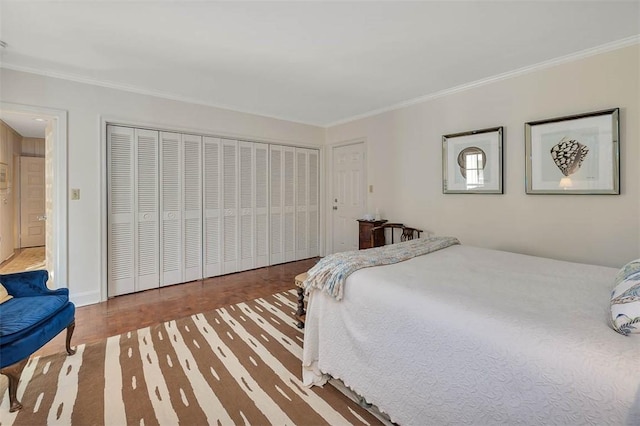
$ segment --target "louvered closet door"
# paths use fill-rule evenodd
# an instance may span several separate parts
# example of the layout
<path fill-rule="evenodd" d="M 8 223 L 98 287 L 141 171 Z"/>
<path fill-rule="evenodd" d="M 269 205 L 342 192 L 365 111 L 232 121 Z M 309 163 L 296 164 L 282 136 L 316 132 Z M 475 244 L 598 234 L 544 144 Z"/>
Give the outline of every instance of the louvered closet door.
<path fill-rule="evenodd" d="M 220 139 L 208 137 L 204 137 L 203 142 L 204 146 L 203 169 L 204 222 L 204 276 L 209 277 L 221 275 L 222 271 L 221 261 L 222 257 L 221 248 L 222 247 L 221 240 L 221 184 L 222 180 L 221 175 L 221 148 Z"/>
<path fill-rule="evenodd" d="M 185 282 L 202 279 L 203 275 L 202 254 L 202 179 L 202 136 L 182 135 L 183 151 L 183 191 L 183 227 L 184 249 L 184 270 L 183 281 Z"/>
<path fill-rule="evenodd" d="M 140 291 L 158 287 L 160 279 L 159 272 L 159 205 L 158 170 L 158 131 L 135 129 L 136 153 L 136 167 L 135 172 L 136 194 L 137 237 L 135 246 L 137 279 L 135 290 Z"/>
<path fill-rule="evenodd" d="M 284 158 L 282 146 L 274 145 L 270 145 L 270 157 L 269 162 L 270 168 L 269 172 L 270 178 L 269 184 L 270 192 L 270 262 L 271 265 L 279 264 L 284 262 L 284 246 L 283 221 L 284 217 L 283 212 L 283 164 Z"/>
<path fill-rule="evenodd" d="M 223 221 L 222 234 L 223 274 L 231 273 L 238 271 L 238 263 L 239 239 L 238 232 L 239 228 L 238 211 L 238 166 L 237 141 L 222 139 L 222 146 L 223 192 L 222 198 L 223 200 Z"/>
<path fill-rule="evenodd" d="M 162 215 L 161 238 L 161 257 L 162 273 L 161 282 L 162 286 L 183 282 L 183 251 L 184 253 L 182 222 L 182 150 L 182 139 L 180 134 L 176 133 L 160 132 L 161 158 L 161 209 Z"/>
<path fill-rule="evenodd" d="M 282 147 L 284 160 L 283 165 L 283 256 L 284 262 L 287 262 L 296 260 L 296 213 L 295 190 L 296 184 L 295 179 L 296 173 L 295 148 L 287 147 Z"/>
<path fill-rule="evenodd" d="M 269 214 L 268 207 L 269 169 L 268 161 L 269 157 L 269 146 L 265 144 L 254 143 L 255 155 L 255 221 L 254 228 L 255 258 L 254 267 L 258 268 L 269 265 Z"/>
<path fill-rule="evenodd" d="M 308 258 L 308 213 L 307 209 L 308 205 L 308 150 L 296 148 L 295 152 L 296 160 L 296 182 L 295 186 L 296 190 L 296 259 L 304 259 Z"/>
<path fill-rule="evenodd" d="M 254 241 L 255 237 L 254 228 L 255 209 L 254 182 L 254 144 L 249 142 L 238 142 L 239 156 L 239 192 L 240 212 L 239 229 L 240 255 L 239 270 L 248 270 L 254 268 L 255 256 L 255 246 Z"/>
<path fill-rule="evenodd" d="M 134 129 L 108 125 L 107 130 L 109 191 L 108 208 L 108 296 L 114 296 L 129 293 L 135 291 L 134 247 L 135 240 L 134 183 Z"/>
<path fill-rule="evenodd" d="M 319 243 L 320 239 L 319 232 L 319 150 L 308 150 L 308 204 L 307 208 L 308 214 L 307 218 L 308 224 L 308 232 L 307 236 L 308 248 L 308 257 L 320 256 Z"/>

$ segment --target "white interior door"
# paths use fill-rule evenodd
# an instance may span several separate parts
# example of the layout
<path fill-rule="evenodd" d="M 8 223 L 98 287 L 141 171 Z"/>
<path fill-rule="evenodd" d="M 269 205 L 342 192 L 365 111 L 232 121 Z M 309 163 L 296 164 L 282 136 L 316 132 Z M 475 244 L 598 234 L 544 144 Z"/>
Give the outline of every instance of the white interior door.
<path fill-rule="evenodd" d="M 221 184 L 222 180 L 221 173 L 221 147 L 220 138 L 204 137 L 203 176 L 204 220 L 204 276 L 207 277 L 217 276 L 222 274 L 221 260 L 222 256 L 221 251 L 222 244 L 221 237 L 221 207 L 222 203 L 221 198 Z"/>
<path fill-rule="evenodd" d="M 296 148 L 295 152 L 296 162 L 296 179 L 295 183 L 296 191 L 296 246 L 296 259 L 304 259 L 308 258 L 308 196 L 308 151 L 305 149 Z"/>
<path fill-rule="evenodd" d="M 307 218 L 308 224 L 308 233 L 307 240 L 309 257 L 314 257 L 319 255 L 319 195 L 319 151 L 315 150 L 309 150 L 308 157 L 308 202 L 307 206 L 308 214 Z"/>
<path fill-rule="evenodd" d="M 240 259 L 239 270 L 248 270 L 254 268 L 255 260 L 255 188 L 254 171 L 255 167 L 254 144 L 249 142 L 238 142 L 239 156 L 239 188 L 240 216 L 239 225 Z"/>
<path fill-rule="evenodd" d="M 45 211 L 45 158 L 41 157 L 26 157 L 22 156 L 20 160 L 21 186 L 21 195 L 20 244 L 22 248 L 41 246 L 45 245 L 46 218 Z"/>
<path fill-rule="evenodd" d="M 284 159 L 283 164 L 283 243 L 283 252 L 284 262 L 296 261 L 296 192 L 295 194 L 296 182 L 295 178 L 296 174 L 295 148 L 291 147 L 283 147 L 283 155 Z"/>
<path fill-rule="evenodd" d="M 160 279 L 159 206 L 158 171 L 158 131 L 111 126 L 107 127 L 108 156 L 109 196 L 108 233 L 109 242 L 108 265 L 108 296 L 114 296 L 158 287 Z"/>
<path fill-rule="evenodd" d="M 140 291 L 158 287 L 160 279 L 159 252 L 160 248 L 159 239 L 159 205 L 158 170 L 158 132 L 144 129 L 134 129 L 135 141 L 135 162 L 136 166 L 134 171 L 135 181 L 135 214 L 137 218 L 135 245 L 136 260 L 135 265 L 136 277 L 135 290 Z"/>
<path fill-rule="evenodd" d="M 255 174 L 254 178 L 255 184 L 255 222 L 254 226 L 255 258 L 254 267 L 258 268 L 269 265 L 269 213 L 268 209 L 269 191 L 269 146 L 264 144 L 255 143 Z"/>
<path fill-rule="evenodd" d="M 202 279 L 203 275 L 202 256 L 202 222 L 203 218 L 202 209 L 202 137 L 193 135 L 183 135 L 183 186 L 182 191 L 184 195 L 183 211 L 184 247 L 184 282 Z"/>
<path fill-rule="evenodd" d="M 270 192 L 269 196 L 270 200 L 270 218 L 269 222 L 270 228 L 270 265 L 280 264 L 284 262 L 283 205 L 283 147 L 278 145 L 271 145 L 269 149 L 270 150 L 269 161 L 269 171 L 270 179 L 269 184 Z"/>
<path fill-rule="evenodd" d="M 223 193 L 222 197 L 223 203 L 222 251 L 223 257 L 223 274 L 238 272 L 238 252 L 239 246 L 238 239 L 238 184 L 237 180 L 238 168 L 238 164 L 237 141 L 222 139 L 222 145 Z"/>
<path fill-rule="evenodd" d="M 160 284 L 164 286 L 183 282 L 183 258 L 184 248 L 182 206 L 183 175 L 182 170 L 182 146 L 181 135 L 177 133 L 160 132 L 161 158 L 161 209 L 162 213 L 161 242 L 162 279 Z"/>
<path fill-rule="evenodd" d="M 332 249 L 334 253 L 339 252 L 358 249 L 358 224 L 356 220 L 362 217 L 366 209 L 366 184 L 365 175 L 366 171 L 365 150 L 364 142 L 340 147 L 334 147 L 332 151 L 332 171 L 333 177 L 332 200 Z"/>
<path fill-rule="evenodd" d="M 108 204 L 108 295 L 113 296 L 135 292 L 134 259 L 134 227 L 134 129 L 109 125 L 107 129 L 107 160 L 109 181 Z"/>

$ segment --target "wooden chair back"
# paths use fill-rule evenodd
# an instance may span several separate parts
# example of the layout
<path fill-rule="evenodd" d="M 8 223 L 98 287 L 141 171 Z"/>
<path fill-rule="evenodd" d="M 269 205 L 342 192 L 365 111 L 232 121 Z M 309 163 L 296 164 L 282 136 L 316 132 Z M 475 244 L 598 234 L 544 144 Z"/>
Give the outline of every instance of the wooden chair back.
<path fill-rule="evenodd" d="M 396 230 L 400 230 L 400 242 L 405 241 L 411 240 L 415 238 L 420 238 L 420 234 L 424 231 L 423 230 L 411 227 L 408 227 L 401 223 L 387 223 L 373 228 L 371 232 L 371 246 L 374 247 L 374 235 L 376 231 L 382 232 L 384 233 L 386 229 L 390 229 L 390 238 L 391 244 L 395 244 L 395 238 Z M 385 235 L 385 242 L 386 240 L 386 233 Z"/>

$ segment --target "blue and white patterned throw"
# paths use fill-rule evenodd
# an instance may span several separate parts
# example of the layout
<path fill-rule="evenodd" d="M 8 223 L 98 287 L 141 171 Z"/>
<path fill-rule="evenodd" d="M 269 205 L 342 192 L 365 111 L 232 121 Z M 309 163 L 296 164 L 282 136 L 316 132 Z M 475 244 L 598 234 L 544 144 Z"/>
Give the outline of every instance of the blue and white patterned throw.
<path fill-rule="evenodd" d="M 611 310 L 611 326 L 618 332 L 624 335 L 635 334 L 640 334 L 640 258 L 628 263 L 620 270 L 615 279 L 615 286 L 611 296 L 610 308 Z"/>
<path fill-rule="evenodd" d="M 453 237 L 434 237 L 422 239 L 415 239 L 390 245 L 365 250 L 341 252 L 324 257 L 313 267 L 308 272 L 308 277 L 303 283 L 306 293 L 314 288 L 324 291 L 338 300 L 342 300 L 343 292 L 343 286 L 348 276 L 359 269 L 396 263 L 433 252 L 460 243 L 458 239 Z"/>

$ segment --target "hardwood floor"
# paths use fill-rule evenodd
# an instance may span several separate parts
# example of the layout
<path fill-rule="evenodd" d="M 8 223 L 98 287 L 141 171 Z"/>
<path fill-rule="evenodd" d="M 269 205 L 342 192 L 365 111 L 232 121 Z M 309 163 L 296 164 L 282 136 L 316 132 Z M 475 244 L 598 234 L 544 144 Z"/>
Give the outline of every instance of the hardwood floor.
<path fill-rule="evenodd" d="M 317 262 L 318 258 L 305 260 L 212 278 L 111 298 L 107 302 L 76 308 L 76 325 L 72 340 L 72 346 L 99 341 L 110 336 L 115 335 L 186 316 L 253 299 L 294 288 L 294 277 L 310 268 Z M 65 331 L 64 331 L 38 351 L 35 355 L 45 355 L 65 351 Z"/>
<path fill-rule="evenodd" d="M 28 270 L 41 269 L 45 267 L 45 249 L 44 245 L 39 247 L 34 247 L 18 249 L 14 249 L 14 255 L 0 264 L 0 274 L 6 274 Z"/>

